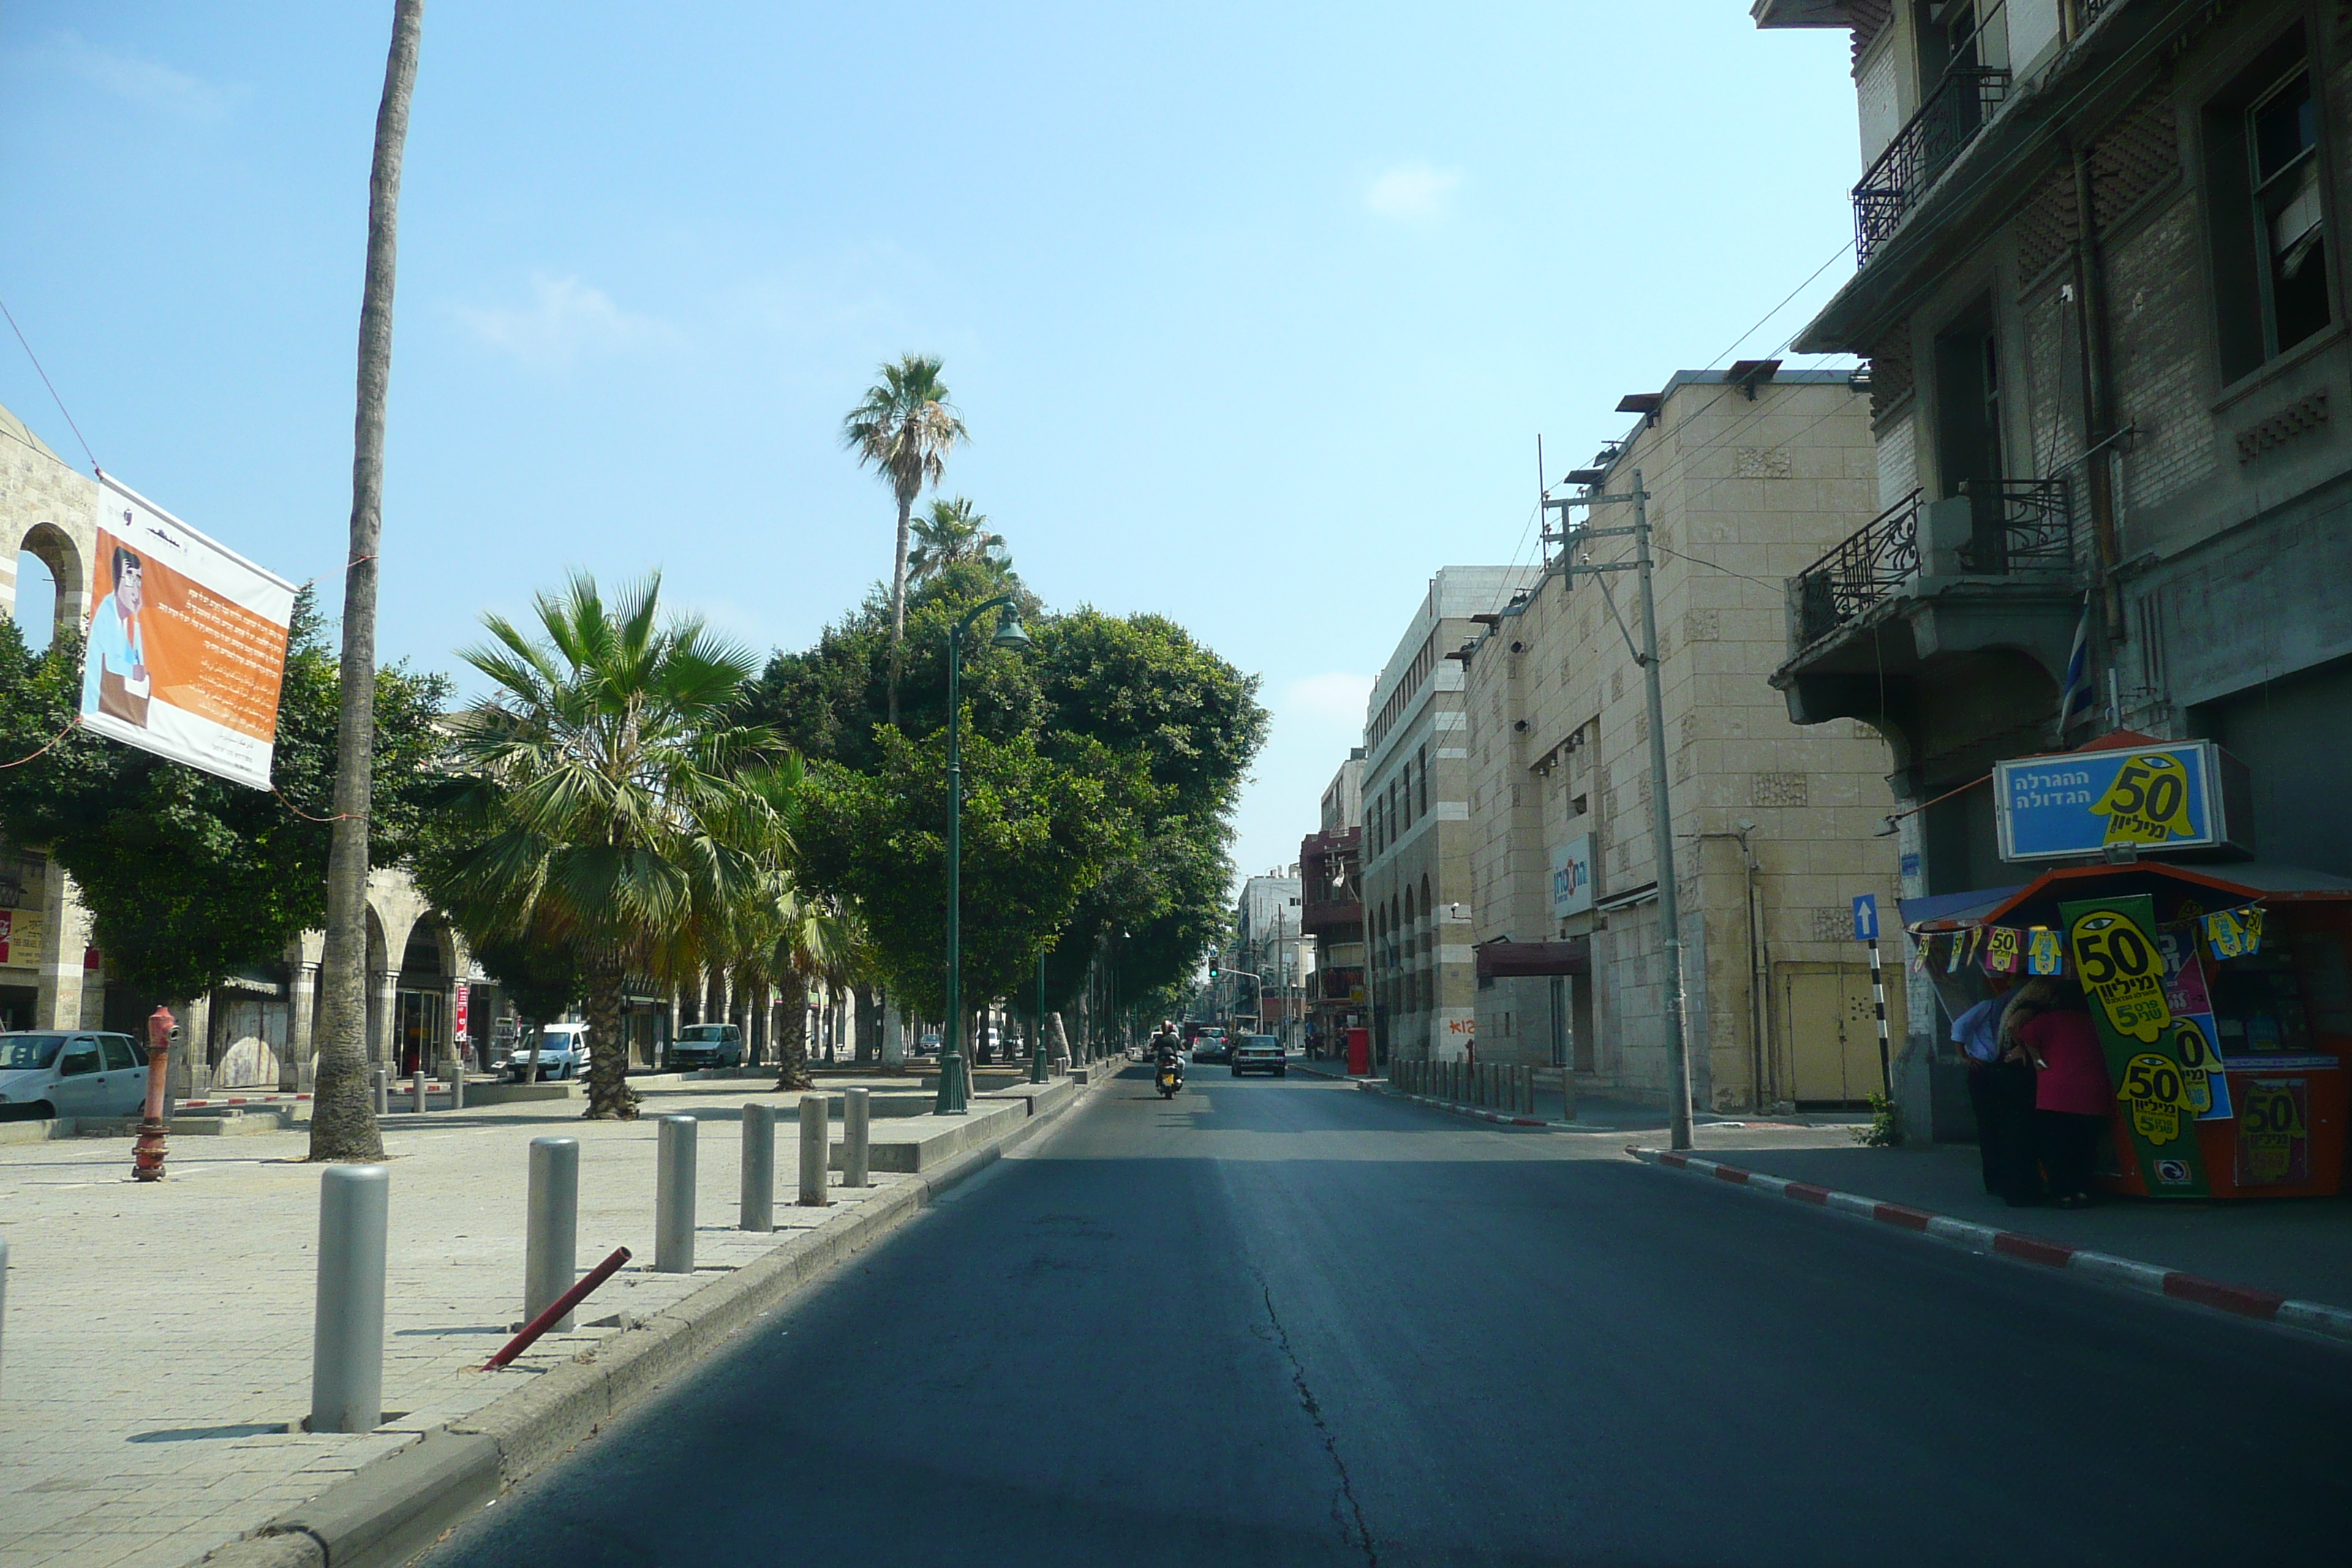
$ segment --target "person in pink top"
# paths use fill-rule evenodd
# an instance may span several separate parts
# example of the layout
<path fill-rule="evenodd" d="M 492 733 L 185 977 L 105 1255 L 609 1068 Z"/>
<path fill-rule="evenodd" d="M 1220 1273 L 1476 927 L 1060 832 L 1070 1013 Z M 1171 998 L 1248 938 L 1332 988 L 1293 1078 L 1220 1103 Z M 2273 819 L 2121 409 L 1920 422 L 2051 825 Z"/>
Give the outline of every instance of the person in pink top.
<path fill-rule="evenodd" d="M 2112 1089 L 2095 1026 L 2078 989 L 2053 985 L 2047 1007 L 2017 1023 L 2012 1036 L 2035 1069 L 2035 1124 L 2037 1151 L 2053 1203 L 2063 1209 L 2087 1206 L 2099 1131 L 2107 1120 Z"/>

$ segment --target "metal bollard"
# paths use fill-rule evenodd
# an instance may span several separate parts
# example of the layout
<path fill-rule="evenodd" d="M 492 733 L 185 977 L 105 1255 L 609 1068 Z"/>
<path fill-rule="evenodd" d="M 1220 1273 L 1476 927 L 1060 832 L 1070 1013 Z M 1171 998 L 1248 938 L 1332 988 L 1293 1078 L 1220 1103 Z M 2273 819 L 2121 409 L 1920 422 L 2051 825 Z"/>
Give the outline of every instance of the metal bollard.
<path fill-rule="evenodd" d="M 772 1205 L 774 1186 L 774 1107 L 766 1104 L 748 1103 L 743 1107 L 739 1205 L 739 1229 L 753 1232 L 773 1231 Z"/>
<path fill-rule="evenodd" d="M 425 1069 L 420 1062 L 413 1076 L 412 1084 L 414 1112 L 422 1113 L 427 1110 L 427 1080 Z"/>
<path fill-rule="evenodd" d="M 451 1097 L 451 1110 L 463 1110 L 465 1102 L 465 1076 L 462 1062 L 452 1061 L 447 1071 L 448 1085 Z"/>
<path fill-rule="evenodd" d="M 370 1431 L 381 1422 L 389 1181 L 388 1170 L 379 1165 L 333 1165 L 321 1175 L 310 1431 L 352 1433 Z"/>
<path fill-rule="evenodd" d="M 657 1126 L 657 1170 L 656 1258 L 652 1268 L 656 1272 L 691 1273 L 694 1266 L 695 1209 L 697 1173 L 697 1121 L 688 1115 L 662 1116 Z"/>
<path fill-rule="evenodd" d="M 0 1356 L 5 1356 L 5 1312 L 6 1283 L 9 1257 L 8 1245 L 5 1238 L 0 1238 Z M 5 1360 L 0 1360 L 0 1368 L 5 1368 Z"/>
<path fill-rule="evenodd" d="M 830 1201 L 827 1193 L 829 1157 L 829 1105 L 824 1094 L 803 1094 L 800 1102 L 800 1205 L 806 1206 L 825 1206 Z"/>
<path fill-rule="evenodd" d="M 388 1114 L 390 1100 L 389 1075 L 387 1069 L 381 1065 L 373 1069 L 375 1114 L 380 1118 Z"/>
<path fill-rule="evenodd" d="M 870 1185 L 870 1091 L 863 1087 L 845 1089 L 845 1107 L 844 1186 L 860 1188 Z"/>
<path fill-rule="evenodd" d="M 572 1137 L 546 1136 L 533 1139 L 529 1146 L 526 1258 L 522 1319 L 527 1325 L 571 1288 L 576 1276 L 579 1142 Z M 558 1332 L 570 1332 L 575 1317 L 568 1313 L 551 1327 Z"/>

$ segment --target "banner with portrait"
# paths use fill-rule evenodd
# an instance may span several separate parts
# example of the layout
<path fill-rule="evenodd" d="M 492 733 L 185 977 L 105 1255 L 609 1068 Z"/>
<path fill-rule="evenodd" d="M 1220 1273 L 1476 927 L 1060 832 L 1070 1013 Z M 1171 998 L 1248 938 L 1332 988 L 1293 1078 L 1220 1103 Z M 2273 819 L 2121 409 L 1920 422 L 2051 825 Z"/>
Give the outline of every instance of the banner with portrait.
<path fill-rule="evenodd" d="M 255 788 L 270 789 L 276 720 L 296 586 L 218 544 L 108 476 L 101 478 L 96 549 L 90 566 L 81 721 L 98 733 Z"/>

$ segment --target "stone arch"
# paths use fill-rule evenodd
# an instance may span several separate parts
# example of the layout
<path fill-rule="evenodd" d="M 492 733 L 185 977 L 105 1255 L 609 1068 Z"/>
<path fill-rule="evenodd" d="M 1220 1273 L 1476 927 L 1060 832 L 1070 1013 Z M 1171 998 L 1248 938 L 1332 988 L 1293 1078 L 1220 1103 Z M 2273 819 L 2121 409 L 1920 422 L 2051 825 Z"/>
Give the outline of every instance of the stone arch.
<path fill-rule="evenodd" d="M 26 529 L 11 553 L 13 557 L 32 556 L 47 571 L 55 587 L 49 618 L 52 637 L 79 626 L 86 608 L 88 580 L 82 548 L 68 532 L 53 522 L 40 521 Z M 11 601 L 21 626 L 28 609 L 20 597 L 26 584 L 19 558 L 9 562 L 15 572 L 15 588 Z"/>

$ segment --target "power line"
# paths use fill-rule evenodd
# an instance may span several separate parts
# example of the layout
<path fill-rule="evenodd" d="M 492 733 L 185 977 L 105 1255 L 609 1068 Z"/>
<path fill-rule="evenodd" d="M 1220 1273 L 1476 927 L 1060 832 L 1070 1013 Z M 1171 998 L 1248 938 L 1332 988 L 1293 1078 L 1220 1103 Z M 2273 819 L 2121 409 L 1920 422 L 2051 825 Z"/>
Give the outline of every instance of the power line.
<path fill-rule="evenodd" d="M 12 312 L 7 310 L 4 299 L 0 299 L 0 316 L 5 316 L 35 368 L 89 458 L 94 473 L 102 472 L 94 454 L 31 347 Z"/>

